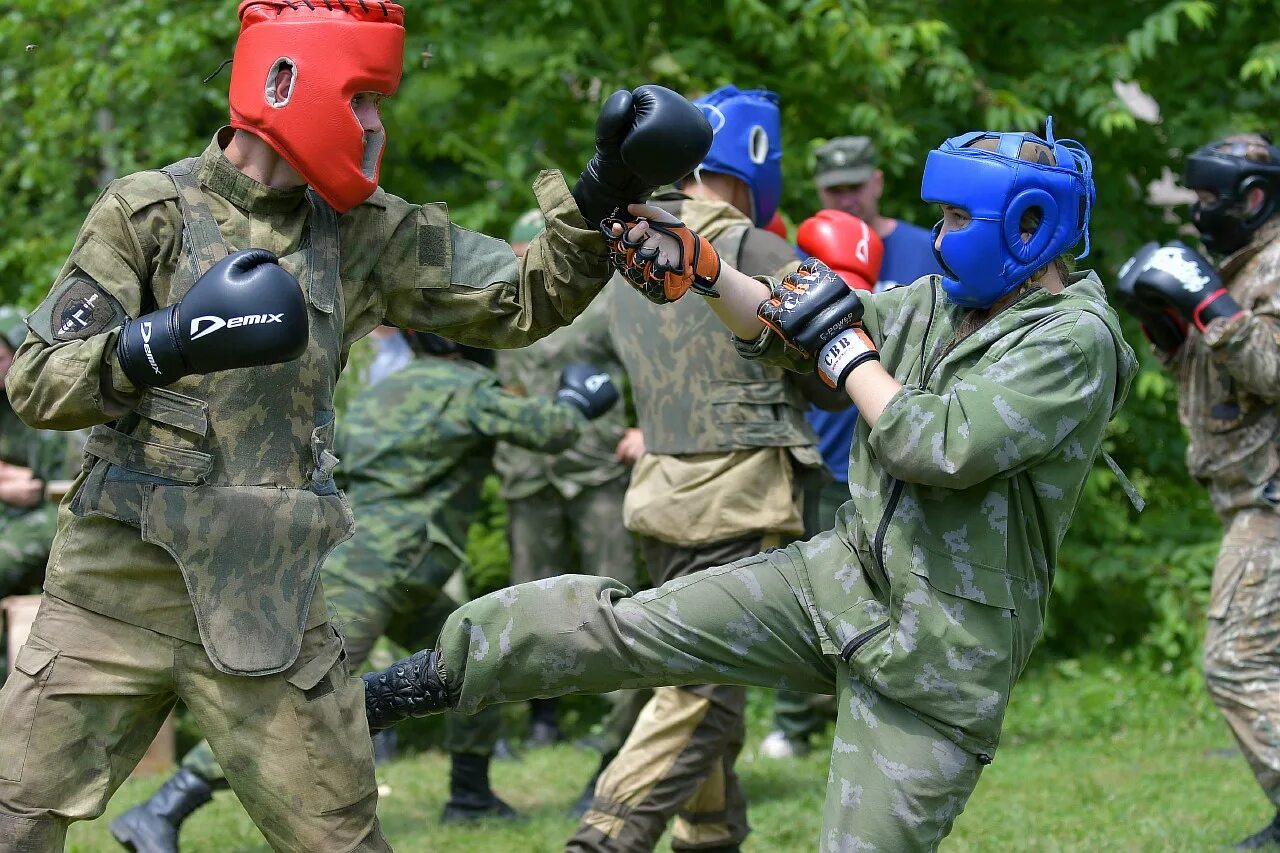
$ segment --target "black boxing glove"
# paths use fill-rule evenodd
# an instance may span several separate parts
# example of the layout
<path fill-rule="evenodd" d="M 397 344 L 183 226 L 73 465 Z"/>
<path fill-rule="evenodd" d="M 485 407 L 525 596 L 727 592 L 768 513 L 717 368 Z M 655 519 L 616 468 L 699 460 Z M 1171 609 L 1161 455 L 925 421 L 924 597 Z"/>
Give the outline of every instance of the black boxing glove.
<path fill-rule="evenodd" d="M 620 90 L 612 94 L 602 108 L 596 124 L 596 150 L 572 191 L 579 210 L 590 227 L 595 228 L 606 218 L 630 204 L 645 201 L 655 188 L 687 176 L 701 164 L 710 148 L 713 134 L 710 124 L 700 109 L 678 93 L 657 85 L 645 84 L 630 92 Z"/>
<path fill-rule="evenodd" d="M 277 264 L 277 256 L 263 249 L 250 249 L 228 255 L 203 275 L 180 302 L 124 323 L 116 347 L 117 359 L 126 376 L 138 387 L 165 386 L 185 376 L 296 360 L 306 349 L 309 331 L 305 300 L 297 280 Z"/>
<path fill-rule="evenodd" d="M 1118 303 L 1138 319 L 1143 333 L 1156 348 L 1166 353 L 1176 352 L 1186 340 L 1187 324 L 1175 308 L 1170 307 L 1162 300 L 1140 295 L 1134 290 L 1139 274 L 1145 270 L 1146 264 L 1159 245 L 1153 241 L 1146 244 L 1120 268 L 1116 290 Z"/>
<path fill-rule="evenodd" d="M 618 390 L 607 373 L 587 364 L 581 363 L 573 363 L 566 366 L 562 372 L 559 387 L 555 396 L 556 403 L 572 406 L 590 420 L 600 417 L 615 405 L 619 398 Z"/>
<path fill-rule="evenodd" d="M 1143 301 L 1163 304 L 1173 309 L 1189 324 L 1194 324 L 1201 332 L 1213 319 L 1236 316 L 1243 310 L 1228 293 L 1211 263 L 1194 250 L 1179 241 L 1173 241 L 1157 248 L 1127 272 L 1134 277 L 1132 286 L 1134 294 Z"/>

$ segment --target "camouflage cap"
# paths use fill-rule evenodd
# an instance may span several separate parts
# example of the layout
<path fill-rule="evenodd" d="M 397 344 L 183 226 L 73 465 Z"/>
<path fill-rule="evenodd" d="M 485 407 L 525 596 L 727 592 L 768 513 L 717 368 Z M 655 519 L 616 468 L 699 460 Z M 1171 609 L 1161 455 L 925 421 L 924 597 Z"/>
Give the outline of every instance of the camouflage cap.
<path fill-rule="evenodd" d="M 541 210 L 535 208 L 526 212 L 517 219 L 512 228 L 508 239 L 508 243 L 529 243 L 545 229 L 545 222 Z"/>
<path fill-rule="evenodd" d="M 26 338 L 27 330 L 23 313 L 15 306 L 0 305 L 0 336 L 15 352 Z"/>
<path fill-rule="evenodd" d="M 873 142 L 868 136 L 836 137 L 816 150 L 815 179 L 819 190 L 842 185 L 859 185 L 868 181 L 876 170 L 877 153 Z"/>

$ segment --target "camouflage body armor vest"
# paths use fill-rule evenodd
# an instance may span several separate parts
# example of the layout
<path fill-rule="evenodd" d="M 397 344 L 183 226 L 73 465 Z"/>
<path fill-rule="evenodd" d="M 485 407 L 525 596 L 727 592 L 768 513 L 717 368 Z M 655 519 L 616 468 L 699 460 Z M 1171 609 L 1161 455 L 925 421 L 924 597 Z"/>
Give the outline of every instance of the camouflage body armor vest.
<path fill-rule="evenodd" d="M 297 659 L 322 560 L 354 531 L 353 516 L 333 480 L 334 389 L 339 373 L 344 314 L 339 285 L 339 232 L 336 212 L 308 189 L 311 217 L 304 245 L 280 262 L 303 286 L 309 306 L 309 344 L 296 362 L 185 377 L 167 388 L 148 388 L 134 412 L 114 424 L 94 427 L 85 448 L 89 474 L 72 507 L 75 512 L 104 515 L 138 528 L 144 541 L 164 548 L 178 565 L 189 592 L 203 645 L 217 669 L 233 675 L 266 675 L 286 670 Z M 190 158 L 163 169 L 177 186 L 183 221 L 183 253 L 172 283 L 172 301 L 180 300 L 209 268 L 229 253 L 195 177 L 196 160 Z"/>
<path fill-rule="evenodd" d="M 804 416 L 807 402 L 782 369 L 739 357 L 730 333 L 701 298 L 688 298 L 673 306 L 655 306 L 617 275 L 613 276 L 610 333 L 633 388 L 637 415 L 648 452 L 669 455 L 725 452 L 758 447 L 812 448 L 817 441 Z M 750 222 L 727 203 L 687 199 L 675 205 L 660 197 L 658 202 L 708 239 L 719 254 L 746 273 L 770 275 L 778 271 L 744 267 L 742 255 Z M 815 451 L 801 451 L 806 464 L 819 464 Z"/>

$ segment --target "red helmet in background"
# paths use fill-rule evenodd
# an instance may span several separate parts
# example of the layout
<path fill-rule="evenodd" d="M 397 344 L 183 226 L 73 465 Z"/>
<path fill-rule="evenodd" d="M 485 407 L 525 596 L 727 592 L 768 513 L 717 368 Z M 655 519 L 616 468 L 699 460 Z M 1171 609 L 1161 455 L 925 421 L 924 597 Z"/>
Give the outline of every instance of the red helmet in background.
<path fill-rule="evenodd" d="M 402 71 L 405 35 L 401 5 L 373 0 L 242 0 L 239 8 L 241 31 L 234 56 L 230 93 L 231 125 L 261 137 L 283 158 L 335 209 L 344 214 L 369 198 L 377 187 L 386 134 L 367 134 L 352 109 L 352 98 L 365 91 L 390 96 L 398 89 Z M 282 69 L 293 71 L 293 83 L 286 97 L 277 99 L 275 80 Z"/>
<path fill-rule="evenodd" d="M 785 240 L 789 240 L 789 236 L 787 227 L 779 212 L 775 211 L 769 222 L 764 226 L 764 230 L 771 232 Z"/>
<path fill-rule="evenodd" d="M 880 237 L 860 218 L 841 210 L 825 209 L 802 222 L 797 231 L 797 244 L 801 251 L 820 260 L 837 273 L 854 289 L 871 291 L 878 281 L 883 257 L 883 244 Z"/>

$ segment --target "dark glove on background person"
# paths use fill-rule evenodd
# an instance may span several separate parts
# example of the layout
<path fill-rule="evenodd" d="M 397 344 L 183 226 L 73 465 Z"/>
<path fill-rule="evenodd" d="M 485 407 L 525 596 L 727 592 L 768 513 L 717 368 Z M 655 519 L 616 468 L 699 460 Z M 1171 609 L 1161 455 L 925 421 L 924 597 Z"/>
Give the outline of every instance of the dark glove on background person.
<path fill-rule="evenodd" d="M 124 323 L 117 342 L 116 355 L 125 375 L 138 387 L 168 385 L 187 375 L 287 362 L 300 357 L 307 347 L 309 328 L 305 299 L 298 281 L 278 264 L 275 254 L 258 248 L 232 253 L 205 272 L 181 301 Z"/>
<path fill-rule="evenodd" d="M 1119 304 L 1138 319 L 1143 333 L 1156 348 L 1166 353 L 1176 352 L 1186 340 L 1187 324 L 1176 309 L 1166 304 L 1164 300 L 1147 295 L 1140 296 L 1135 290 L 1136 281 L 1152 254 L 1160 247 L 1153 241 L 1146 244 L 1120 268 L 1116 291 Z"/>
<path fill-rule="evenodd" d="M 1134 294 L 1143 302 L 1160 302 L 1176 310 L 1180 317 L 1203 332 L 1206 326 L 1215 319 L 1235 316 L 1243 311 L 1223 286 L 1211 263 L 1194 250 L 1180 242 L 1175 241 L 1160 246 L 1126 272 L 1134 277 L 1132 286 Z"/>
<path fill-rule="evenodd" d="M 645 84 L 630 92 L 620 90 L 612 94 L 602 107 L 596 126 L 596 150 L 572 191 L 579 210 L 590 227 L 597 228 L 605 218 L 630 204 L 645 201 L 655 188 L 689 175 L 700 165 L 710 148 L 713 134 L 710 124 L 700 109 L 678 93 L 657 85 Z"/>
<path fill-rule="evenodd" d="M 581 363 L 572 363 L 565 367 L 561 374 L 559 387 L 555 396 L 555 402 L 573 407 L 591 421 L 608 412 L 617 402 L 619 398 L 618 390 L 607 373 L 587 364 Z"/>

